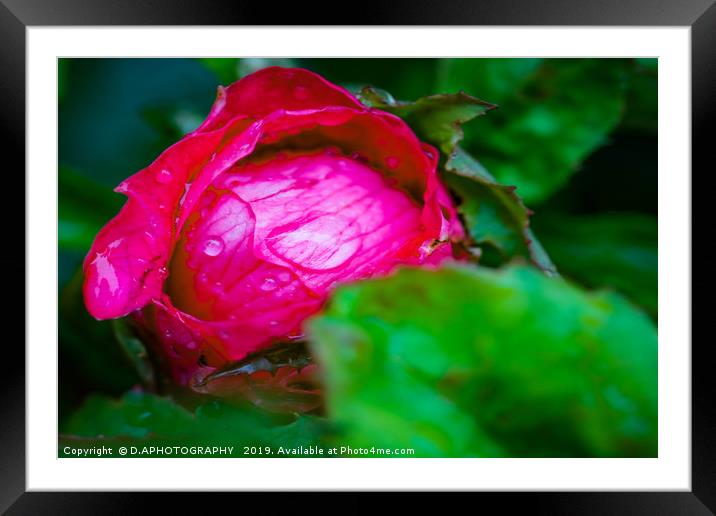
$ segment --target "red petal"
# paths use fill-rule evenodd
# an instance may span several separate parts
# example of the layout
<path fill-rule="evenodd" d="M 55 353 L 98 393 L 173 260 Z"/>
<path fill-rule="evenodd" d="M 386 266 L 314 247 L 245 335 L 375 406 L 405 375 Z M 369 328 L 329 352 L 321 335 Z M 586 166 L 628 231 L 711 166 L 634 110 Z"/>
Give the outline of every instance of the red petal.
<path fill-rule="evenodd" d="M 346 90 L 327 81 L 319 75 L 304 69 L 293 68 L 270 67 L 258 71 L 234 83 L 227 88 L 219 88 L 216 101 L 208 117 L 196 131 L 202 132 L 220 127 L 233 118 L 239 116 L 245 116 L 256 119 L 261 118 L 277 110 L 297 110 L 318 109 L 329 106 L 340 106 L 362 108 L 362 104 Z"/>

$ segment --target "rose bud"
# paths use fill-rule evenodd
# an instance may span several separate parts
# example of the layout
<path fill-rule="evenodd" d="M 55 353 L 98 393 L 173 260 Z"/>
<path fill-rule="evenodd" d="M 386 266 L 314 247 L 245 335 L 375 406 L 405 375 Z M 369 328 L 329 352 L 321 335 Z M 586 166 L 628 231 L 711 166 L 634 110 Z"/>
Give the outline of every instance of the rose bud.
<path fill-rule="evenodd" d="M 208 117 L 197 129 L 164 151 L 152 164 L 121 183 L 115 190 L 129 197 L 121 211 L 98 234 L 84 262 L 84 297 L 87 310 L 98 320 L 132 315 L 142 334 L 154 338 L 176 381 L 186 385 L 194 374 L 218 368 L 278 342 L 300 338 L 302 321 L 319 310 L 335 285 L 388 274 L 400 265 L 433 266 L 453 257 L 451 241 L 464 236 L 451 199 L 437 176 L 438 151 L 421 141 L 398 116 L 364 106 L 347 91 L 306 70 L 272 67 L 256 72 L 219 91 Z"/>

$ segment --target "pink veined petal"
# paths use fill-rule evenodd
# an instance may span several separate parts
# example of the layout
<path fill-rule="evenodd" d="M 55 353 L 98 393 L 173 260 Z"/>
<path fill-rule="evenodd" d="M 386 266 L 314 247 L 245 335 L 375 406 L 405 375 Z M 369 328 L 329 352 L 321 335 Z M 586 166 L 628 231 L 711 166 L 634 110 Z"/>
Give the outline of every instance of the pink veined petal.
<path fill-rule="evenodd" d="M 452 255 L 448 241 L 465 235 L 451 200 L 437 176 L 437 150 L 420 142 L 402 120 L 387 113 L 363 107 L 350 93 L 305 70 L 272 68 L 258 72 L 221 91 L 206 122 L 116 189 L 130 198 L 122 210 L 98 235 L 86 259 L 84 293 L 88 311 L 99 319 L 119 317 L 150 304 L 156 315 L 142 320 L 155 331 L 176 369 L 175 378 L 182 383 L 197 369 L 197 355 L 214 368 L 226 360 L 235 360 L 272 342 L 299 334 L 302 320 L 318 310 L 334 284 L 388 273 L 398 264 L 435 265 Z M 292 149 L 289 159 L 281 156 L 284 147 Z M 169 259 L 172 276 L 166 282 Z"/>
<path fill-rule="evenodd" d="M 300 333 L 303 320 L 320 309 L 327 293 L 336 284 L 388 272 L 406 260 L 400 257 L 408 245 L 414 258 L 418 260 L 422 231 L 420 216 L 421 208 L 403 192 L 396 189 L 378 172 L 357 160 L 324 152 L 319 152 L 235 168 L 219 177 L 198 203 L 199 216 L 190 218 L 171 264 L 168 291 L 176 308 L 197 319 L 223 323 L 222 334 L 218 338 L 233 360 L 238 360 L 257 346 L 265 346 L 273 340 Z"/>

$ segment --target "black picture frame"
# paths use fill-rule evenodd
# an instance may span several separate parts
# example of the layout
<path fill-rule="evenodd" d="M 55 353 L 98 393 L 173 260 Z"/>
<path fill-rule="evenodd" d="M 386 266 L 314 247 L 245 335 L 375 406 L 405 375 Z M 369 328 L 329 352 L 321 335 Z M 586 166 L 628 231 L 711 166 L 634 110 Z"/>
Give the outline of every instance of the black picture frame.
<path fill-rule="evenodd" d="M 707 129 L 714 123 L 716 80 L 716 5 L 713 0 L 507 0 L 430 2 L 417 0 L 386 3 L 378 9 L 356 8 L 353 16 L 329 19 L 336 8 L 310 9 L 305 3 L 283 4 L 279 8 L 263 3 L 234 1 L 160 0 L 133 3 L 108 0 L 0 0 L 0 104 L 2 139 L 6 167 L 4 187 L 13 191 L 12 199 L 25 199 L 16 192 L 24 191 L 25 147 L 25 29 L 30 26 L 55 25 L 282 25 L 286 24 L 327 25 L 458 25 L 691 26 L 692 78 L 692 168 L 704 175 L 714 170 L 708 159 L 714 142 Z M 714 514 L 716 510 L 716 409 L 712 363 L 708 358 L 711 341 L 692 339 L 692 360 L 692 488 L 691 492 L 593 493 L 477 493 L 481 503 L 498 503 L 503 511 L 527 503 L 531 512 L 550 514 Z M 111 514 L 141 512 L 148 496 L 129 493 L 54 493 L 25 492 L 25 354 L 19 339 L 6 337 L 0 393 L 2 409 L 0 423 L 0 511 L 8 510 L 8 514 Z M 2 206 L 3 236 L 14 242 L 25 242 L 25 225 L 18 223 L 20 208 L 5 196 Z M 4 282 L 11 309 L 21 311 L 18 292 L 24 292 L 18 273 L 5 274 Z M 1 255 L 3 271 L 26 270 L 24 245 Z M 354 510 L 372 510 L 373 502 L 351 495 L 356 500 L 342 503 Z M 185 495 L 161 495 L 162 503 L 177 504 L 188 510 Z M 6 317 L 6 326 L 17 326 L 18 317 L 26 318 L 22 302 L 23 316 Z M 261 498 L 240 494 L 242 507 L 248 499 L 262 504 Z M 306 495 L 293 494 L 291 504 L 294 508 Z M 271 505 L 277 509 L 283 503 L 271 493 Z M 691 218 L 705 226 L 710 218 Z M 54 403 L 54 396 L 48 395 L 48 403 Z"/>

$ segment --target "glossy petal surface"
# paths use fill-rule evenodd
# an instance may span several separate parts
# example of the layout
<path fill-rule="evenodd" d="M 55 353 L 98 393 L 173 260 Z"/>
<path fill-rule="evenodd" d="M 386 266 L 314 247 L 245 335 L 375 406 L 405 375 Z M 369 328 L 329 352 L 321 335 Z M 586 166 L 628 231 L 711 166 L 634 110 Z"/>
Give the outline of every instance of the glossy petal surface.
<path fill-rule="evenodd" d="M 420 141 L 399 117 L 361 105 L 349 92 L 308 71 L 272 67 L 257 72 L 220 91 L 205 123 L 160 155 L 155 162 L 122 183 L 116 190 L 129 198 L 121 212 L 100 231 L 85 261 L 84 297 L 89 312 L 98 319 L 116 318 L 134 312 L 138 321 L 155 339 L 169 362 L 176 381 L 186 383 L 199 369 L 220 367 L 226 361 L 237 360 L 276 341 L 299 337 L 303 320 L 320 309 L 334 284 L 390 273 L 399 264 L 434 266 L 452 257 L 451 242 L 465 235 L 447 191 L 437 178 L 438 151 Z"/>

